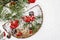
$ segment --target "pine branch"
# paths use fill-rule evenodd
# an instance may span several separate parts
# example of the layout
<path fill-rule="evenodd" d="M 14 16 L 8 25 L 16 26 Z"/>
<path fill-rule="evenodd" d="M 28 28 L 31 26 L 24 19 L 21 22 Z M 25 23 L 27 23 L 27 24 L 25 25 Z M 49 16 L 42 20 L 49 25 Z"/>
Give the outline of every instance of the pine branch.
<path fill-rule="evenodd" d="M 13 19 L 13 20 L 16 18 L 19 19 L 21 17 L 24 10 L 23 9 L 25 7 L 25 3 L 27 3 L 27 0 L 2 0 L 0 1 L 0 19 L 2 17 L 2 19 L 9 20 L 9 19 Z M 1 14 L 2 11 L 3 9 L 3 7 L 6 7 L 9 8 L 12 12 L 11 14 L 8 13 L 8 14 L 5 13 L 6 10 L 5 11 L 3 11 L 3 13 Z M 10 5 L 9 7 L 5 5 L 12 2 L 11 1 L 13 1 L 15 3 L 15 5 L 14 4 Z M 12 16 L 12 15 L 15 11 L 16 15 Z M 2 14 L 3 16 L 1 16 Z M 3 15 L 4 14 L 4 15 Z M 4 16 L 4 17 L 3 17 Z"/>

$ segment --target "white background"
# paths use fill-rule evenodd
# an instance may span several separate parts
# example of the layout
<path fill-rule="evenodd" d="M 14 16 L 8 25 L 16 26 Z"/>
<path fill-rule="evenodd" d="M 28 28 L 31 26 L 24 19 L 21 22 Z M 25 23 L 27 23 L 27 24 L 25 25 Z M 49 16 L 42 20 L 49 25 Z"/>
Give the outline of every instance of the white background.
<path fill-rule="evenodd" d="M 42 27 L 41 28 L 36 34 L 28 38 L 24 39 L 17 39 L 12 37 L 12 38 L 8 40 L 59 40 L 60 40 L 60 25 L 59 21 L 60 21 L 59 17 L 60 17 L 59 15 L 60 11 L 60 0 L 37 0 L 36 3 L 36 4 L 40 4 L 41 7 L 43 11 L 43 18 L 44 18 Z M 9 39 L 5 39 L 7 40 Z"/>

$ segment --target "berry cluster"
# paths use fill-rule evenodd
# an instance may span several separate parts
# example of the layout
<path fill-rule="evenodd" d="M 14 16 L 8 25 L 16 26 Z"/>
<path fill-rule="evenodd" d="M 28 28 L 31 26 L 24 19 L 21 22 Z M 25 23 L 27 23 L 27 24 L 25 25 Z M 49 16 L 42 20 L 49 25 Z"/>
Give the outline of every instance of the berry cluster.
<path fill-rule="evenodd" d="M 30 22 L 35 20 L 35 17 L 33 16 L 24 16 L 23 19 L 25 22 Z"/>
<path fill-rule="evenodd" d="M 22 19 L 26 22 L 30 22 L 35 20 L 34 12 L 32 10 L 30 13 L 29 11 L 29 16 L 23 16 Z"/>
<path fill-rule="evenodd" d="M 11 23 L 10 28 L 13 29 L 17 28 L 19 24 L 19 21 L 17 20 L 13 20 L 15 21 L 11 21 Z"/>

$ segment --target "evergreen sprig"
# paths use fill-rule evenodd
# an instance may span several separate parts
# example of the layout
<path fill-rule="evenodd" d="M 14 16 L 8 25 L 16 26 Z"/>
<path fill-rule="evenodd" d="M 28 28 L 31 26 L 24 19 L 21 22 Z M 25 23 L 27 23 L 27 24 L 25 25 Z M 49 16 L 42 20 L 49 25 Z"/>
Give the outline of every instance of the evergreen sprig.
<path fill-rule="evenodd" d="M 1 17 L 6 20 L 9 20 L 9 19 L 15 19 L 15 18 L 18 18 L 19 19 L 22 16 L 22 13 L 24 11 L 23 8 L 24 8 L 26 3 L 27 3 L 27 0 L 0 0 L 0 19 Z M 1 14 L 2 10 L 3 10 L 3 7 L 6 7 L 9 8 L 13 12 L 11 14 L 7 14 L 7 12 L 6 13 L 4 13 L 5 11 Z M 15 5 L 14 4 L 9 6 L 9 7 L 5 5 L 12 2 L 11 1 L 15 2 L 16 3 Z M 16 15 L 12 16 L 13 13 L 16 12 Z M 4 15 L 4 17 L 1 16 Z M 5 14 L 5 15 L 4 15 Z M 10 18 L 11 17 L 11 18 Z"/>

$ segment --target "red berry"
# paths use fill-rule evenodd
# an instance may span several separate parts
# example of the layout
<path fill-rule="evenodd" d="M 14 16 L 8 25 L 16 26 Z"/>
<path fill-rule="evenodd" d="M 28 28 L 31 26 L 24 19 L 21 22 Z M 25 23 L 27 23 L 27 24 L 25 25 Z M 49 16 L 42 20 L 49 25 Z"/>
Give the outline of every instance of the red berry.
<path fill-rule="evenodd" d="M 15 21 L 11 21 L 11 23 L 10 27 L 13 29 L 16 29 L 14 28 L 18 27 L 19 23 L 18 25 L 19 21 L 17 20 L 13 20 Z"/>
<path fill-rule="evenodd" d="M 30 16 L 26 16 L 22 19 L 26 22 L 30 22 Z"/>
<path fill-rule="evenodd" d="M 30 19 L 32 20 L 30 21 L 32 21 L 36 20 L 35 19 L 34 15 L 33 17 L 32 15 Z"/>
<path fill-rule="evenodd" d="M 35 3 L 36 0 L 28 0 L 28 3 Z"/>
<path fill-rule="evenodd" d="M 22 36 L 22 34 L 23 33 L 19 32 L 15 35 L 18 36 Z"/>
<path fill-rule="evenodd" d="M 11 25 L 10 27 L 11 29 L 15 29 L 16 27 Z"/>
<path fill-rule="evenodd" d="M 18 24 L 14 24 L 9 27 L 12 29 L 14 29 L 18 27 Z"/>
<path fill-rule="evenodd" d="M 27 17 L 28 18 L 24 21 L 29 22 L 30 22 L 30 17 Z"/>
<path fill-rule="evenodd" d="M 5 31 L 4 33 L 3 31 L 4 35 L 5 37 L 6 35 Z"/>
<path fill-rule="evenodd" d="M 34 32 L 31 30 L 29 30 L 29 34 L 32 34 Z"/>

